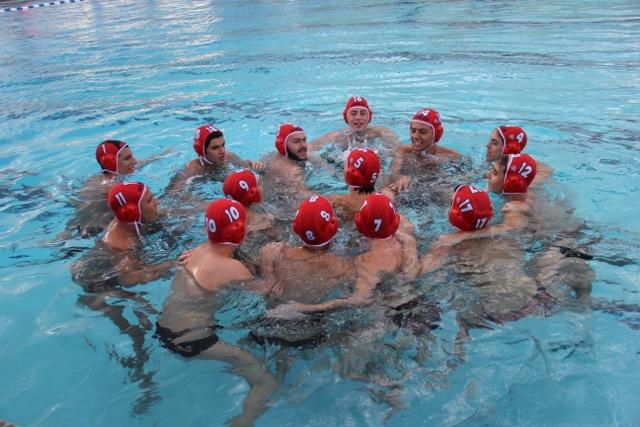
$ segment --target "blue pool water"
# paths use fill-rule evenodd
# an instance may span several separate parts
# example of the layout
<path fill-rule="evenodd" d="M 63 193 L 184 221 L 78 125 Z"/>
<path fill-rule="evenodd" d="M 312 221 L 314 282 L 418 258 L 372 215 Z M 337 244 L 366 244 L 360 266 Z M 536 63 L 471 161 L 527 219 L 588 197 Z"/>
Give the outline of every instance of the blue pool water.
<path fill-rule="evenodd" d="M 424 105 L 437 107 L 447 128 L 441 143 L 465 154 L 480 185 L 485 143 L 491 128 L 510 121 L 524 126 L 529 135 L 528 151 L 556 171 L 544 188 L 549 197 L 573 207 L 573 215 L 584 222 L 584 243 L 595 257 L 589 264 L 595 273 L 591 298 L 610 309 L 562 310 L 548 317 L 531 317 L 487 329 L 473 330 L 462 361 L 452 363 L 457 326 L 454 311 L 444 310 L 440 328 L 432 332 L 427 361 L 416 362 L 414 344 L 386 346 L 385 362 L 400 380 L 402 408 L 391 415 L 378 386 L 343 377 L 330 368 L 337 359 L 333 351 L 299 353 L 272 405 L 256 425 L 307 426 L 505 425 L 628 426 L 640 424 L 639 255 L 640 220 L 637 197 L 640 186 L 640 6 L 636 0 L 543 2 L 533 1 L 387 1 L 383 0 L 339 1 L 124 1 L 94 0 L 20 12 L 0 12 L 0 268 L 0 418 L 22 425 L 219 425 L 239 413 L 248 385 L 218 361 L 185 361 L 159 347 L 147 332 L 147 361 L 143 375 L 126 368 L 133 346 L 106 318 L 77 304 L 80 287 L 72 282 L 68 268 L 94 241 L 77 239 L 58 244 L 49 243 L 74 212 L 67 201 L 98 168 L 93 156 L 97 142 L 111 138 L 129 141 L 139 159 L 171 147 L 174 152 L 135 174 L 159 194 L 182 165 L 192 158 L 191 139 L 195 126 L 211 121 L 224 130 L 230 151 L 253 160 L 271 152 L 278 123 L 298 122 L 311 138 L 342 127 L 341 108 L 349 95 L 366 95 L 375 112 L 374 123 L 390 128 L 407 144 L 407 119 Z M 136 289 L 159 309 L 169 290 L 169 278 Z M 238 303 L 222 316 L 228 324 L 237 323 L 259 303 L 241 294 Z M 185 247 L 158 247 L 153 254 L 159 258 L 174 257 Z M 450 232 L 442 212 L 431 220 L 436 231 Z M 240 340 L 247 331 L 232 327 L 225 338 Z M 124 314 L 135 320 L 132 306 Z"/>

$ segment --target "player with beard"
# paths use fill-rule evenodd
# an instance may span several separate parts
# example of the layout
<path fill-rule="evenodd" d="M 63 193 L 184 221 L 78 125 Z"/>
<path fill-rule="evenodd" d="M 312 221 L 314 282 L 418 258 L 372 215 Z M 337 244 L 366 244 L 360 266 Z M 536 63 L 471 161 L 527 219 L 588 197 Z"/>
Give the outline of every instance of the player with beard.
<path fill-rule="evenodd" d="M 262 180 L 262 186 L 264 190 L 264 203 L 277 212 L 279 218 L 290 218 L 294 211 L 295 206 L 300 199 L 311 195 L 305 184 L 305 169 L 308 158 L 307 138 L 303 129 L 297 125 L 286 123 L 280 126 L 275 140 L 276 154 L 269 155 L 265 160 L 266 166 L 266 172 Z"/>

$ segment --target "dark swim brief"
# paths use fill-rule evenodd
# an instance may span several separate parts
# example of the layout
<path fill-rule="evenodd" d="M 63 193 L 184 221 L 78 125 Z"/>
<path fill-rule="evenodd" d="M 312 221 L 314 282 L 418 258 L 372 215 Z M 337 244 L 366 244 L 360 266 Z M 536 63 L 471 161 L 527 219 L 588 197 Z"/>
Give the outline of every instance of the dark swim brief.
<path fill-rule="evenodd" d="M 112 291 L 120 288 L 120 283 L 116 277 L 111 277 L 105 280 L 89 283 L 85 283 L 81 284 L 86 293 L 100 294 Z"/>
<path fill-rule="evenodd" d="M 394 307 L 391 313 L 391 320 L 398 326 L 409 330 L 416 336 L 425 334 L 429 330 L 433 330 L 438 328 L 441 319 L 439 306 L 433 301 L 428 300 L 424 295 L 420 296 L 398 306 Z"/>
<path fill-rule="evenodd" d="M 212 333 L 208 336 L 204 338 L 196 340 L 178 343 L 174 343 L 174 340 L 192 331 L 191 329 L 186 329 L 179 332 L 175 332 L 168 328 L 163 327 L 156 323 L 156 332 L 155 336 L 160 340 L 162 347 L 169 349 L 171 351 L 181 355 L 186 358 L 188 358 L 196 356 L 217 343 L 219 338 L 216 334 Z M 211 331 L 215 330 L 215 326 L 209 326 L 202 329 L 211 329 Z"/>
<path fill-rule="evenodd" d="M 574 257 L 579 258 L 585 260 L 592 260 L 594 257 L 590 255 L 584 253 L 575 249 L 564 246 L 556 246 L 565 257 Z"/>
<path fill-rule="evenodd" d="M 263 318 L 260 322 L 259 326 L 251 331 L 249 335 L 255 342 L 261 345 L 271 344 L 294 348 L 307 349 L 315 347 L 326 340 L 328 335 L 324 329 L 322 319 L 322 315 L 317 314 L 307 315 L 304 319 L 293 319 L 289 320 L 270 318 Z"/>

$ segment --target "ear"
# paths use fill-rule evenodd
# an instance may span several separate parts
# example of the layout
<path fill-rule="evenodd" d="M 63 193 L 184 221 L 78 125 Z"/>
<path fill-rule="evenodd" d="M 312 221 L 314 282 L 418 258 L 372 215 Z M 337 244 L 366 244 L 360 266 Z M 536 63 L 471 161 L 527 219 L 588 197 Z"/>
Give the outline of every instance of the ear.
<path fill-rule="evenodd" d="M 115 154 L 110 152 L 103 156 L 101 165 L 104 169 L 108 169 L 114 171 L 118 170 L 117 169 L 117 158 Z"/>
<path fill-rule="evenodd" d="M 279 134 L 276 138 L 275 143 L 276 148 L 282 155 L 286 155 L 286 151 L 285 147 L 284 138 L 282 138 Z"/>
<path fill-rule="evenodd" d="M 330 230 L 332 235 L 334 235 L 337 233 L 339 226 L 339 219 L 334 216 L 332 216 L 329 222 L 330 226 L 331 226 Z"/>
<path fill-rule="evenodd" d="M 400 222 L 400 215 L 396 213 L 394 218 L 391 235 L 395 233 L 398 230 Z"/>
<path fill-rule="evenodd" d="M 194 140 L 193 147 L 194 150 L 198 156 L 204 156 L 203 148 L 201 143 L 199 139 L 195 139 L 197 140 Z"/>
<path fill-rule="evenodd" d="M 434 142 L 438 142 L 441 138 L 443 134 L 444 130 L 444 129 L 441 123 L 435 127 L 435 135 Z"/>
<path fill-rule="evenodd" d="M 293 229 L 295 234 L 300 235 L 302 232 L 301 224 L 300 223 L 298 219 L 299 218 L 295 218 L 293 224 Z"/>
<path fill-rule="evenodd" d="M 503 188 L 503 192 L 508 193 L 525 193 L 527 189 L 526 181 L 520 175 L 516 174 L 512 174 L 512 175 L 506 178 L 504 182 Z"/>
<path fill-rule="evenodd" d="M 358 178 L 361 174 L 359 170 L 354 167 L 350 165 L 346 170 L 349 175 L 354 176 L 358 176 Z"/>
<path fill-rule="evenodd" d="M 141 213 L 139 211 L 137 204 L 132 203 L 128 203 L 119 209 L 118 216 L 121 221 L 130 223 L 135 222 L 140 220 Z"/>
<path fill-rule="evenodd" d="M 259 189 L 257 188 L 252 188 L 249 192 L 249 201 L 252 203 L 259 203 L 261 200 L 261 193 Z"/>
<path fill-rule="evenodd" d="M 360 213 L 359 212 L 355 214 L 354 221 L 358 230 L 360 230 L 362 226 L 362 217 Z"/>
<path fill-rule="evenodd" d="M 245 224 L 240 221 L 235 221 L 229 225 L 225 229 L 225 233 L 228 237 L 224 240 L 228 240 L 234 243 L 241 243 L 244 238 L 245 234 L 245 228 L 246 230 Z"/>

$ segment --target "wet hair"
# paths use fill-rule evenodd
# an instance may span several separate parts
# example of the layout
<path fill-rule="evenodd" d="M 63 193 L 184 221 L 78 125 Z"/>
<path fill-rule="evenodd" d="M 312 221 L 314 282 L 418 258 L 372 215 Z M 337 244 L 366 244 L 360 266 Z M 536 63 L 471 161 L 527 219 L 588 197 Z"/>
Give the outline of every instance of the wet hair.
<path fill-rule="evenodd" d="M 101 143 L 103 144 L 109 144 L 113 145 L 117 148 L 120 149 L 123 145 L 127 144 L 123 141 L 119 140 L 106 140 Z"/>
<path fill-rule="evenodd" d="M 375 190 L 374 185 L 371 185 L 371 186 L 355 188 L 358 194 L 371 194 L 375 192 Z"/>
<path fill-rule="evenodd" d="M 211 140 L 218 138 L 223 137 L 223 133 L 219 130 L 217 130 L 215 131 L 210 133 L 205 141 L 204 146 L 204 150 L 206 153 L 206 151 Z"/>

